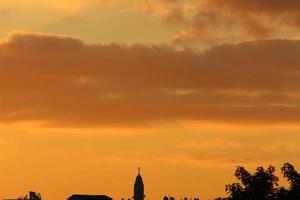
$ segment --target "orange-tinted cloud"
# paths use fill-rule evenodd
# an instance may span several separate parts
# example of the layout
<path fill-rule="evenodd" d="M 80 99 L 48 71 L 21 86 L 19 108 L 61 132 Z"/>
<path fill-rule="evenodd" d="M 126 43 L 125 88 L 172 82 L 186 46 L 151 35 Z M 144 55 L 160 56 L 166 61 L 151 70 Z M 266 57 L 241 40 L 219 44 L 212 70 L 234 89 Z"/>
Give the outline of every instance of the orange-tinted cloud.
<path fill-rule="evenodd" d="M 88 45 L 79 40 L 70 38 L 38 34 L 25 33 L 12 35 L 0 44 L 0 65 L 1 69 L 0 80 L 0 122 L 13 122 L 27 120 L 39 121 L 53 126 L 132 126 L 147 125 L 158 122 L 185 120 L 237 123 L 298 123 L 300 118 L 299 92 L 300 84 L 300 59 L 298 55 L 300 48 L 300 42 L 291 40 L 260 40 L 232 45 L 225 45 L 217 46 L 202 54 L 194 53 L 190 51 L 177 51 L 167 46 L 148 46 L 138 45 L 130 47 L 115 44 L 109 45 Z"/>
<path fill-rule="evenodd" d="M 144 5 L 147 9 L 147 11 L 155 14 L 159 14 L 165 17 L 165 22 L 169 25 L 178 25 L 182 30 L 174 34 L 174 41 L 178 43 L 195 43 L 195 41 L 199 41 L 203 43 L 216 44 L 225 42 L 240 41 L 247 39 L 257 39 L 282 37 L 286 38 L 299 35 L 300 25 L 300 3 L 296 0 L 289 1 L 273 0 L 248 0 L 244 1 L 228 0 L 181 1 L 175 0 L 162 0 L 158 1 L 145 1 Z"/>
<path fill-rule="evenodd" d="M 300 2 L 296 0 L 287 1 L 273 0 L 253 0 L 255 1 L 248 0 L 244 1 L 224 0 L 211 0 L 212 6 L 215 6 L 225 10 L 240 19 L 241 19 L 245 27 L 249 32 L 253 34 L 264 35 L 272 31 L 276 31 L 273 29 L 281 29 L 285 26 L 291 26 L 300 29 Z"/>
<path fill-rule="evenodd" d="M 81 9 L 86 8 L 92 6 L 100 7 L 105 6 L 105 7 L 111 3 L 111 0 L 91 0 L 87 1 L 81 0 L 59 0 L 61 1 L 55 0 L 24 0 L 21 2 L 17 0 L 2 0 L 0 7 L 9 7 L 9 8 L 13 7 L 17 5 L 19 6 L 22 5 L 26 7 L 35 6 L 45 6 L 50 8 L 54 8 L 60 10 L 61 10 L 67 13 L 71 12 L 72 13 L 79 11 Z"/>
<path fill-rule="evenodd" d="M 209 164 L 233 165 L 246 164 L 258 164 L 264 162 L 273 162 L 296 158 L 299 150 L 297 143 L 284 141 L 285 139 L 281 138 L 283 141 L 268 141 L 262 140 L 263 142 L 255 140 L 255 142 L 251 141 L 251 137 L 248 135 L 244 135 L 241 137 L 246 137 L 241 140 L 216 139 L 210 140 L 193 140 L 187 141 L 177 145 L 177 152 L 163 156 L 161 156 L 161 160 L 171 163 L 176 164 L 204 165 Z M 261 138 L 265 136 L 260 135 Z"/>

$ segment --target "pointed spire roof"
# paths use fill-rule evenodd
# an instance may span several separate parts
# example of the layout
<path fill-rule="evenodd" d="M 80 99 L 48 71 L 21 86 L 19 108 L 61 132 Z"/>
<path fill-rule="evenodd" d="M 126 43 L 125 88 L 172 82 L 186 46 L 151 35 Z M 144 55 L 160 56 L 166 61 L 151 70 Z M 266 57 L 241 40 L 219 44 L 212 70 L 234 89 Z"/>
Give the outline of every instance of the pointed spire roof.
<path fill-rule="evenodd" d="M 138 167 L 138 175 L 136 177 L 136 183 L 142 183 L 143 181 L 142 182 L 141 171 L 141 167 Z"/>
<path fill-rule="evenodd" d="M 134 200 L 144 200 L 145 197 L 144 192 L 144 187 L 143 180 L 141 174 L 141 169 L 142 168 L 138 167 L 138 176 L 137 174 L 136 179 L 134 185 Z"/>

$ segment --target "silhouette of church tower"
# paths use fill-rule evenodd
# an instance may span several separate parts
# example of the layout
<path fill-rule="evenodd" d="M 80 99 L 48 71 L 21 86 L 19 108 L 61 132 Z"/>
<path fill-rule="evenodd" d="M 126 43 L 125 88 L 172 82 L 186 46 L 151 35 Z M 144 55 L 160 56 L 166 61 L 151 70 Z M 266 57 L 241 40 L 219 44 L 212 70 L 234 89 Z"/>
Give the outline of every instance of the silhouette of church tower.
<path fill-rule="evenodd" d="M 144 192 L 144 186 L 142 178 L 140 174 L 140 168 L 138 168 L 138 174 L 135 181 L 134 188 L 134 194 L 133 199 L 136 200 L 144 200 L 145 197 Z"/>

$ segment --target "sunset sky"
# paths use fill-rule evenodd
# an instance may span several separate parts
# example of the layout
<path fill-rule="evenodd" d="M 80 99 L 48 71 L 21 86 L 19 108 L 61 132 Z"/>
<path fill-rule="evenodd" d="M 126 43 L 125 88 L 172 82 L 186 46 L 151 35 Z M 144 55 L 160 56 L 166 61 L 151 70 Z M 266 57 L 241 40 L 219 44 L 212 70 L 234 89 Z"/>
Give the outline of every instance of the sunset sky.
<path fill-rule="evenodd" d="M 233 174 L 236 166 L 241 165 L 252 171 L 257 166 L 275 165 L 280 176 L 279 168 L 285 162 L 291 162 L 300 172 L 300 0 L 1 0 L 0 7 L 0 198 L 14 198 L 24 195 L 30 190 L 40 192 L 44 200 L 65 200 L 74 193 L 93 194 L 106 194 L 116 199 L 127 198 L 133 196 L 133 184 L 140 166 L 145 186 L 146 199 L 157 200 L 168 194 L 178 197 L 197 196 L 205 200 L 225 195 L 225 184 L 236 181 Z"/>

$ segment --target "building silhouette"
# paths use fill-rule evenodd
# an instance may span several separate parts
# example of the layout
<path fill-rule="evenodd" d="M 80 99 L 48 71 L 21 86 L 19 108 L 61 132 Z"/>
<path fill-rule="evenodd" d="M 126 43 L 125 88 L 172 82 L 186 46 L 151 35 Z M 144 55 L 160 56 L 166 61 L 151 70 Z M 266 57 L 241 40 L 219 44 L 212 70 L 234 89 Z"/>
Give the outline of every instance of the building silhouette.
<path fill-rule="evenodd" d="M 79 194 L 75 194 L 71 196 L 67 199 L 70 200 L 112 200 L 112 198 L 105 195 L 85 195 Z"/>
<path fill-rule="evenodd" d="M 29 193 L 29 198 L 27 194 L 25 197 L 21 197 L 14 199 L 2 199 L 5 200 L 42 200 L 41 195 L 38 193 L 31 191 Z"/>
<path fill-rule="evenodd" d="M 134 186 L 134 194 L 133 199 L 136 200 L 144 200 L 145 197 L 144 192 L 144 186 L 142 178 L 140 174 L 140 168 L 138 168 L 138 174 L 135 181 Z"/>

